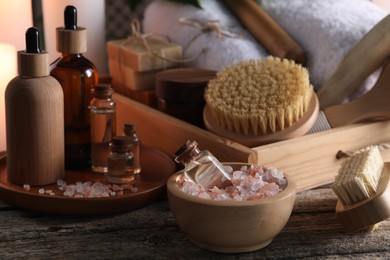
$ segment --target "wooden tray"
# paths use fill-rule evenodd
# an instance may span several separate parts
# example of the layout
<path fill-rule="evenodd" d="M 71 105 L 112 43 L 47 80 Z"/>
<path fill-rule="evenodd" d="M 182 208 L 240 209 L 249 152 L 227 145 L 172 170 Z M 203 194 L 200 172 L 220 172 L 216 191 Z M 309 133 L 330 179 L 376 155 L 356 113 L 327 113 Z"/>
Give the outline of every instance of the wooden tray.
<path fill-rule="evenodd" d="M 7 203 L 26 209 L 44 213 L 70 215 L 98 215 L 118 213 L 127 211 L 144 206 L 153 201 L 164 197 L 166 193 L 166 181 L 176 170 L 176 164 L 168 155 L 155 148 L 143 146 L 141 152 L 142 156 L 141 158 L 142 176 L 134 182 L 139 191 L 135 192 L 126 189 L 123 195 L 103 198 L 75 198 L 67 197 L 62 195 L 63 191 L 59 190 L 56 184 L 32 187 L 30 191 L 27 191 L 21 186 L 10 183 L 7 179 L 7 175 L 6 158 L 0 159 L 0 198 Z M 79 181 L 85 182 L 88 181 L 99 181 L 107 185 L 104 175 L 100 173 L 95 173 L 88 169 L 81 171 L 66 171 L 64 180 L 69 184 L 73 184 Z M 37 193 L 40 188 L 49 189 L 53 191 L 56 195 L 41 194 Z"/>

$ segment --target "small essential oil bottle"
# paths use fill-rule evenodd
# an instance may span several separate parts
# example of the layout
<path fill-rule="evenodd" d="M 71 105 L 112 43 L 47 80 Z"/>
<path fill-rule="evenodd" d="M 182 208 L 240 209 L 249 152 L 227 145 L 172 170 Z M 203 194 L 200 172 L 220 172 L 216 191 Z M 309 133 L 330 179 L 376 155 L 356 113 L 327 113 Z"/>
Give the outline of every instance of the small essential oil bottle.
<path fill-rule="evenodd" d="M 114 136 L 111 141 L 109 145 L 110 149 L 110 152 L 108 156 L 108 170 L 106 174 L 106 178 L 109 183 L 121 184 L 126 183 L 133 181 L 135 177 L 133 171 L 129 171 L 129 168 L 132 168 L 133 162 L 133 155 L 130 151 L 131 147 L 131 143 L 128 137 L 124 136 Z"/>
<path fill-rule="evenodd" d="M 109 149 L 109 143 L 116 132 L 116 102 L 112 98 L 113 90 L 110 84 L 98 84 L 93 88 L 92 93 L 93 97 L 90 104 L 91 126 L 91 152 L 92 170 L 96 172 L 107 172 L 107 164 Z"/>
<path fill-rule="evenodd" d="M 187 141 L 175 154 L 176 156 L 175 161 L 184 165 L 184 173 L 186 177 L 196 183 L 201 185 L 207 189 L 213 188 L 214 186 L 221 187 L 225 184 L 231 180 L 232 176 L 227 172 L 223 166 L 209 151 L 205 150 L 201 150 L 196 146 L 198 145 L 196 141 Z"/>
<path fill-rule="evenodd" d="M 133 154 L 133 164 L 131 168 L 129 168 L 129 171 L 133 172 L 135 174 L 139 174 L 141 171 L 141 142 L 136 132 L 136 125 L 128 123 L 125 123 L 123 127 L 123 131 L 125 136 L 126 136 L 130 139 L 131 145 L 131 150 L 130 150 Z"/>
<path fill-rule="evenodd" d="M 96 68 L 93 63 L 82 55 L 87 49 L 87 32 L 85 28 L 77 26 L 77 9 L 73 6 L 66 6 L 64 13 L 64 18 L 65 26 L 56 29 L 57 51 L 63 54 L 51 66 L 51 75 L 59 81 L 63 89 L 64 95 L 64 103 L 65 113 L 64 117 L 65 129 L 65 167 L 69 169 L 85 168 L 91 165 L 91 145 L 90 112 L 89 107 L 91 99 L 91 91 L 94 85 L 98 84 L 98 73 Z"/>

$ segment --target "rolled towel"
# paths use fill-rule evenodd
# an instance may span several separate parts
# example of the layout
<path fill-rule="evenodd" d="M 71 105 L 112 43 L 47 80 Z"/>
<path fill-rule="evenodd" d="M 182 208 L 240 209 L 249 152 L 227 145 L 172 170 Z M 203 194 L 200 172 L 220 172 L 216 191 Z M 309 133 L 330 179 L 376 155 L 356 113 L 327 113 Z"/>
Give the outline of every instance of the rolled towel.
<path fill-rule="evenodd" d="M 318 90 L 324 83 L 334 72 L 341 61 L 351 48 L 375 25 L 387 15 L 387 12 L 371 2 L 367 0 L 298 0 L 291 1 L 279 0 L 257 0 L 264 10 L 289 34 L 300 44 L 305 51 L 307 56 L 307 66 L 310 72 L 311 82 Z M 369 77 L 346 101 L 354 98 L 368 91 L 374 84 L 378 76 L 378 71 Z"/>
<path fill-rule="evenodd" d="M 167 36 L 170 40 L 182 46 L 184 50 L 183 55 L 185 59 L 196 58 L 192 61 L 182 66 L 193 67 L 199 67 L 218 71 L 230 64 L 236 63 L 248 59 L 255 59 L 268 56 L 268 53 L 264 49 L 249 33 L 219 0 L 200 0 L 201 9 L 185 4 L 174 3 L 169 1 L 158 0 L 152 2 L 147 8 L 144 15 L 143 24 L 143 29 L 145 33 L 149 33 L 163 35 Z M 201 24 L 205 24 L 208 20 L 216 20 L 220 21 L 212 24 L 220 28 L 231 36 L 218 36 L 216 31 L 201 32 L 196 26 Z M 234 36 L 242 36 L 240 39 Z M 193 24 L 186 24 L 188 22 Z"/>

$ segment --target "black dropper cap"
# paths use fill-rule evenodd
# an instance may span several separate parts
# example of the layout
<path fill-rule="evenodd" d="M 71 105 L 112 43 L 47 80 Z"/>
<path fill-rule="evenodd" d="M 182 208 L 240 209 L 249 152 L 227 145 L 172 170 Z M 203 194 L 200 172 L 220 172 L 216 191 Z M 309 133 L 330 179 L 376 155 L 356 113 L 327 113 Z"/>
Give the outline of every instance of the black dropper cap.
<path fill-rule="evenodd" d="M 30 27 L 25 33 L 26 49 L 22 51 L 18 51 L 18 74 L 23 77 L 41 77 L 49 75 L 49 57 L 48 53 L 41 50 L 40 45 L 40 33 L 38 29 L 34 27 Z"/>
<path fill-rule="evenodd" d="M 65 7 L 64 14 L 64 21 L 65 29 L 68 30 L 77 30 L 77 9 L 73 6 L 69 5 Z"/>
<path fill-rule="evenodd" d="M 32 27 L 27 30 L 25 35 L 26 47 L 26 52 L 29 53 L 41 53 L 40 42 L 39 34 L 39 30 L 37 28 L 33 27 Z"/>

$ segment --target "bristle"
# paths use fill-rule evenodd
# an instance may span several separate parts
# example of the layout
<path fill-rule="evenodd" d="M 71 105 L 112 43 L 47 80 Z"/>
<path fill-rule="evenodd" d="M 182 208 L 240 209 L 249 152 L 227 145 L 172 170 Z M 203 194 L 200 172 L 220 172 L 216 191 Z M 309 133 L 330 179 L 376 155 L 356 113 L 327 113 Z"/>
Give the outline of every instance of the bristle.
<path fill-rule="evenodd" d="M 218 73 L 216 78 L 210 81 L 205 92 L 205 99 L 212 113 L 218 124 L 227 129 L 241 134 L 275 132 L 290 126 L 299 120 L 307 109 L 308 105 L 313 93 L 313 88 L 310 84 L 308 71 L 300 65 L 290 60 L 277 58 L 270 56 L 264 59 L 244 61 L 240 63 L 227 67 Z"/>
<path fill-rule="evenodd" d="M 384 164 L 377 146 L 374 146 L 355 154 L 343 162 L 332 186 L 331 187 L 336 194 L 339 200 L 345 205 L 352 205 L 371 197 L 377 190 L 382 171 Z"/>

